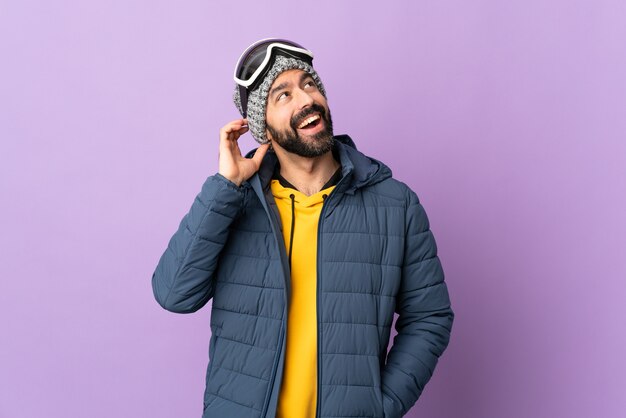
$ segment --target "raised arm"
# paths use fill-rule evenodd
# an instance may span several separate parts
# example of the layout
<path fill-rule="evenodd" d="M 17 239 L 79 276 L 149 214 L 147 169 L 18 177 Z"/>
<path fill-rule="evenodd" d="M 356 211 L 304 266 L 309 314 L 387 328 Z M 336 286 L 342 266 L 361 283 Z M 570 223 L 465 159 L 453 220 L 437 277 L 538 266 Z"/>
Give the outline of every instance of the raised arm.
<path fill-rule="evenodd" d="M 243 158 L 237 143 L 240 136 L 248 130 L 244 119 L 239 119 L 226 124 L 220 131 L 219 172 L 205 181 L 200 192 L 196 197 L 188 213 L 184 216 L 161 258 L 152 277 L 152 285 L 155 298 L 162 307 L 170 311 L 180 313 L 188 313 L 197 311 L 214 295 L 214 275 L 222 249 L 227 242 L 230 225 L 238 217 L 243 204 L 244 192 L 239 186 L 256 172 L 269 145 L 262 145 L 251 159 Z"/>
<path fill-rule="evenodd" d="M 152 278 L 152 285 L 155 298 L 164 309 L 179 313 L 188 313 L 198 311 L 214 294 L 214 274 L 220 253 L 227 240 L 230 225 L 237 216 L 243 202 L 243 191 L 219 173 L 208 178 L 202 187 L 201 191 L 196 197 L 188 213 L 184 216 L 160 260 Z"/>

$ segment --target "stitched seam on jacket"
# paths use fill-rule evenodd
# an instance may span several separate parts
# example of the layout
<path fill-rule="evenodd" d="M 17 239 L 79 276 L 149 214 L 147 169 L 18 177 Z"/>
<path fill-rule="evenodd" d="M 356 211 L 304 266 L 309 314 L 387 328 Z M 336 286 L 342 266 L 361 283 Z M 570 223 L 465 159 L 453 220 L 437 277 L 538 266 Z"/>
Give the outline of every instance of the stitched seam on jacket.
<path fill-rule="evenodd" d="M 241 403 L 225 397 L 211 391 L 208 391 L 208 393 L 219 398 L 223 399 L 227 401 L 241 406 L 246 408 L 254 410 L 258 412 L 261 412 L 261 410 Z"/>
<path fill-rule="evenodd" d="M 354 235 L 359 234 L 357 235 L 378 236 L 386 237 L 401 238 L 405 238 L 405 235 L 385 234 L 383 233 L 365 232 L 350 231 L 346 230 L 347 231 L 338 231 L 322 232 L 323 235 L 347 234 Z"/>
<path fill-rule="evenodd" d="M 365 384 L 338 384 L 330 383 L 328 384 L 322 383 L 322 386 L 348 386 L 361 387 L 376 388 L 380 388 L 380 386 L 371 385 Z"/>
<path fill-rule="evenodd" d="M 348 291 L 344 291 L 326 290 L 321 291 L 324 293 L 341 293 L 358 294 L 369 295 L 387 297 L 392 298 L 396 297 L 393 295 L 389 295 L 374 293 L 368 292 Z"/>
<path fill-rule="evenodd" d="M 372 208 L 400 208 L 400 209 L 404 208 L 404 205 L 400 204 L 396 205 L 385 205 L 375 204 L 371 205 L 359 204 L 355 204 L 343 203 L 342 202 L 341 207 L 345 207 Z M 399 200 L 398 201 L 398 202 L 402 202 L 405 200 L 403 199 Z"/>
<path fill-rule="evenodd" d="M 429 232 L 431 232 L 430 228 L 423 231 L 418 232 L 409 234 L 406 235 L 407 238 L 412 237 L 413 237 Z"/>
<path fill-rule="evenodd" d="M 365 416 L 361 415 L 351 416 L 353 415 L 348 416 L 342 415 L 343 416 L 329 415 L 325 415 L 321 418 L 375 418 L 377 417 L 369 416 Z"/>
<path fill-rule="evenodd" d="M 239 254 L 231 252 L 226 252 L 222 255 L 225 256 L 234 256 L 244 258 L 248 258 L 259 259 L 267 261 L 275 261 L 279 259 L 275 258 L 269 258 L 266 256 L 256 256 Z"/>
<path fill-rule="evenodd" d="M 412 353 L 396 349 L 396 352 L 402 353 L 409 356 L 414 358 L 428 370 L 430 370 L 430 368 L 423 360 L 416 356 Z"/>
<path fill-rule="evenodd" d="M 235 373 L 240 374 L 245 376 L 250 377 L 257 379 L 262 380 L 266 382 L 269 382 L 269 379 L 267 379 L 249 374 L 236 370 L 227 368 L 222 366 L 217 365 L 213 366 L 233 373 Z"/>
<path fill-rule="evenodd" d="M 444 280 L 443 280 L 438 281 L 438 282 L 421 287 L 420 288 L 412 289 L 401 292 L 402 294 L 412 292 L 423 290 L 428 288 L 440 285 L 444 283 Z"/>
<path fill-rule="evenodd" d="M 276 351 L 276 349 L 265 347 L 255 345 L 241 341 L 226 337 L 220 335 L 219 339 L 223 340 L 230 341 L 244 345 L 245 345 L 256 348 L 274 352 Z"/>
<path fill-rule="evenodd" d="M 253 314 L 247 313 L 231 310 L 225 308 L 217 307 L 213 306 L 213 309 L 229 312 L 243 315 L 250 316 L 257 318 L 262 318 L 269 319 L 277 321 L 281 321 L 283 320 L 279 318 L 275 318 L 258 314 Z"/>
<path fill-rule="evenodd" d="M 397 365 L 393 365 L 393 370 L 396 371 L 397 371 L 403 374 L 411 379 L 411 381 L 417 383 L 415 377 L 409 374 L 400 368 L 401 367 Z M 423 388 L 419 388 L 422 389 L 423 391 Z M 386 364 L 389 365 L 389 363 Z M 423 365 L 423 362 L 422 363 Z"/>
<path fill-rule="evenodd" d="M 224 244 L 225 243 L 215 241 L 209 238 L 199 234 L 196 234 L 197 238 L 206 242 L 211 242 L 209 243 L 215 244 L 219 246 L 223 246 Z M 191 232 L 192 232 L 189 228 L 187 224 L 186 226 L 187 230 Z"/>
<path fill-rule="evenodd" d="M 367 189 L 366 193 L 373 195 L 382 197 L 397 201 L 403 204 L 405 200 L 404 196 L 402 198 L 391 195 L 385 194 L 378 190 L 379 188 L 384 187 L 387 182 L 387 179 L 383 181 L 374 185 L 370 188 Z M 388 180 L 394 180 L 399 184 L 400 188 L 409 188 L 406 184 L 397 180 L 398 179 L 389 178 Z"/>
<path fill-rule="evenodd" d="M 349 353 L 331 352 L 322 352 L 322 354 L 333 355 L 347 355 L 356 356 L 375 357 L 377 358 L 380 357 L 376 354 L 367 354 L 353 353 Z"/>
<path fill-rule="evenodd" d="M 370 323 L 350 322 L 335 321 L 331 321 L 329 322 L 320 322 L 323 324 L 339 324 L 358 325 L 367 325 L 377 327 L 389 327 L 392 325 L 381 325 Z"/>
<path fill-rule="evenodd" d="M 197 267 L 193 265 L 188 266 L 193 269 L 205 272 L 211 272 L 216 270 L 214 269 L 205 269 Z"/>
<path fill-rule="evenodd" d="M 246 283 L 229 281 L 220 280 L 216 280 L 216 283 L 230 284 L 235 285 L 246 286 L 264 289 L 273 290 L 283 290 L 283 288 L 281 287 L 274 287 L 259 285 L 250 284 Z"/>
<path fill-rule="evenodd" d="M 201 206 L 208 210 L 209 208 L 209 206 L 197 196 L 196 196 L 194 200 L 200 202 Z M 224 217 L 231 219 L 236 219 L 224 213 L 217 210 L 215 210 L 214 213 L 218 214 Z"/>
<path fill-rule="evenodd" d="M 384 264 L 372 262 L 358 261 L 335 260 L 323 260 L 324 262 L 331 263 L 341 263 L 362 264 L 374 265 L 378 266 L 395 267 L 399 268 L 403 267 L 402 265 L 388 264 Z"/>
<path fill-rule="evenodd" d="M 260 233 L 270 235 L 272 234 L 272 231 L 256 231 L 243 229 L 237 228 L 233 228 L 233 231 L 236 232 L 242 232 L 254 234 Z"/>
<path fill-rule="evenodd" d="M 434 259 L 438 257 L 438 255 L 433 255 L 433 256 L 426 258 L 404 265 L 404 268 L 422 263 L 423 262 L 429 261 Z"/>

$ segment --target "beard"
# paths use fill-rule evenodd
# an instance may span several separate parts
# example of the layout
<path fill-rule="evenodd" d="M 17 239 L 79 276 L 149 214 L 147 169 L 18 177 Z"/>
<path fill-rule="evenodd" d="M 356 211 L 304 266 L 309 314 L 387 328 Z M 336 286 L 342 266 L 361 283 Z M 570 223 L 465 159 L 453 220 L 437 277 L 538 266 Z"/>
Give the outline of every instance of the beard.
<path fill-rule="evenodd" d="M 320 156 L 326 153 L 332 149 L 334 143 L 332 123 L 332 118 L 329 109 L 327 113 L 325 108 L 315 103 L 290 119 L 290 128 L 280 132 L 267 123 L 266 124 L 268 130 L 271 135 L 273 141 L 276 141 L 281 147 L 287 151 L 303 157 L 311 158 Z M 324 129 L 312 136 L 312 141 L 304 141 L 298 132 L 297 127 L 304 119 L 317 112 L 324 123 Z"/>

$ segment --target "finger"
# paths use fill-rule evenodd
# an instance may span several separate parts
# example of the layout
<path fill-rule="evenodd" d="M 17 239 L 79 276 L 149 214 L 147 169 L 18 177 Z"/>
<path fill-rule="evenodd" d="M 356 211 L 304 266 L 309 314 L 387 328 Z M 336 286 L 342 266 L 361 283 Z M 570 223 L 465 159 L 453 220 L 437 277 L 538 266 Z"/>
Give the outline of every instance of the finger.
<path fill-rule="evenodd" d="M 247 127 L 243 127 L 237 130 L 234 130 L 233 133 L 234 133 L 238 136 L 240 136 L 246 133 L 249 129 Z"/>
<path fill-rule="evenodd" d="M 242 127 L 243 126 L 247 125 L 247 120 L 245 119 L 238 119 L 228 123 L 223 127 L 233 129 L 238 129 Z"/>
<path fill-rule="evenodd" d="M 239 119 L 230 122 L 223 126 L 220 130 L 221 133 L 229 133 L 238 130 L 242 127 L 247 123 L 245 119 Z"/>
<path fill-rule="evenodd" d="M 261 163 L 261 162 L 268 150 L 270 145 L 269 142 L 258 147 L 252 159 L 257 167 L 259 167 Z"/>
<path fill-rule="evenodd" d="M 237 140 L 243 135 L 247 132 L 248 132 L 248 128 L 240 128 L 239 130 L 234 132 L 236 136 L 235 139 L 237 139 Z"/>
<path fill-rule="evenodd" d="M 234 126 L 224 127 L 224 132 L 227 136 L 228 139 L 232 139 L 236 140 L 240 136 L 247 132 L 250 129 L 246 126 L 238 126 Z"/>

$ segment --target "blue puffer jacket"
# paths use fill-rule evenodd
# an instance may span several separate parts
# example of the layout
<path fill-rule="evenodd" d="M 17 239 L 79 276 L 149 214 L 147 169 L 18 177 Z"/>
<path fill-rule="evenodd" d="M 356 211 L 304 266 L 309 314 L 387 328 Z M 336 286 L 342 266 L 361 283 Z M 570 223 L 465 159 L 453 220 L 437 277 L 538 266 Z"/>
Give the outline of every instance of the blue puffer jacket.
<path fill-rule="evenodd" d="M 448 344 L 454 316 L 436 246 L 427 216 L 415 193 L 404 184 L 391 178 L 391 170 L 383 164 L 360 153 L 347 135 L 339 135 L 334 150 L 342 165 L 342 178 L 324 203 L 319 222 L 317 300 L 318 332 L 318 392 L 317 417 L 401 417 L 414 405 L 432 374 L 439 358 Z M 268 152 L 258 172 L 240 187 L 218 174 L 208 178 L 161 258 L 151 280 L 155 297 L 163 308 L 173 312 L 188 313 L 198 310 L 212 298 L 211 331 L 203 417 L 275 418 L 284 361 L 286 321 L 290 290 L 289 270 L 279 215 L 269 185 L 277 159 L 273 152 Z M 387 352 L 394 311 L 399 314 L 393 348 Z"/>

